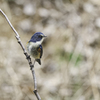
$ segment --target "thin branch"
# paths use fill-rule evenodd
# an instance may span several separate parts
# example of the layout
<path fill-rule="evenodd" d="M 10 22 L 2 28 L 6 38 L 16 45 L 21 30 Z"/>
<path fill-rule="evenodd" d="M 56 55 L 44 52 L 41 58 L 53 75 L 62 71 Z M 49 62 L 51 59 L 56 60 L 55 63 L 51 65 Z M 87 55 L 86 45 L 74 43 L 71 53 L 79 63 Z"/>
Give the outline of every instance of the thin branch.
<path fill-rule="evenodd" d="M 13 26 L 4 12 L 0 9 L 0 11 L 5 18 L 8 23 L 9 24 L 11 28 L 14 32 L 16 34 L 16 38 L 21 47 L 23 51 L 25 56 L 26 56 L 26 58 L 28 61 L 33 77 L 34 85 L 34 91 L 33 91 L 38 100 L 41 100 L 41 98 L 39 94 L 38 95 L 37 86 L 36 78 L 34 70 L 34 65 L 33 65 L 30 57 L 25 49 L 25 48 L 21 41 L 20 37 L 18 33 Z"/>

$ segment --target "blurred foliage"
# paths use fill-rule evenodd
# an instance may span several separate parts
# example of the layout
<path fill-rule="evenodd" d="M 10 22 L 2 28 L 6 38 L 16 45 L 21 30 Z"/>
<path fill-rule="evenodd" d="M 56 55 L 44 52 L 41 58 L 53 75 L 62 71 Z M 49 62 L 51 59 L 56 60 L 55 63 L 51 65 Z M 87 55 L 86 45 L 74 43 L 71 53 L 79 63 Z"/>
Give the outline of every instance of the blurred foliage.
<path fill-rule="evenodd" d="M 99 94 L 100 87 L 99 83 L 100 75 L 100 18 L 100 0 L 0 0 L 0 7 L 6 14 L 15 28 L 18 32 L 25 47 L 27 47 L 27 42 L 35 32 L 40 31 L 44 33 L 47 37 L 43 43 L 43 48 L 44 48 L 42 60 L 42 65 L 40 66 L 36 62 L 35 67 L 35 71 L 37 79 L 38 87 L 38 91 L 41 96 L 42 100 L 100 100 L 100 92 Z M 33 81 L 30 69 L 27 62 L 22 50 L 21 49 L 15 38 L 15 35 L 1 14 L 0 15 L 0 72 L 0 100 L 37 100 L 33 92 L 34 88 Z M 34 61 L 34 59 L 31 60 Z"/>

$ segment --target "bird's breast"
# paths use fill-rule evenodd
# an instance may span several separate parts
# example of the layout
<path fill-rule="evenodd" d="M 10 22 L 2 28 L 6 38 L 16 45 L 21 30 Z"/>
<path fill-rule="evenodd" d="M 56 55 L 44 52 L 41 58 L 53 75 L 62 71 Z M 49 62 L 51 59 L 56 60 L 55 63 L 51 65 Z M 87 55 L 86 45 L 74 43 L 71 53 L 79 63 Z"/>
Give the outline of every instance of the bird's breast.
<path fill-rule="evenodd" d="M 40 52 L 37 50 L 39 46 L 39 45 L 40 44 L 31 42 L 27 44 L 29 45 L 27 47 L 29 54 L 35 58 L 36 59 L 40 59 Z"/>

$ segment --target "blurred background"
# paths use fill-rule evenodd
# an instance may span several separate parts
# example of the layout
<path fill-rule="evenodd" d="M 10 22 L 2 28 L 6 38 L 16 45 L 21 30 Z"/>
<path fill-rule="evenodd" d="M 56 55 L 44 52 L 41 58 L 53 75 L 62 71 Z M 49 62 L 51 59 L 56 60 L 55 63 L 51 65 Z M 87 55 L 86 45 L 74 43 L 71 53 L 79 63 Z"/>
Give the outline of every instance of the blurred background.
<path fill-rule="evenodd" d="M 27 47 L 27 42 L 35 32 L 43 32 L 47 37 L 43 43 L 44 53 L 41 61 L 42 65 L 35 64 L 35 70 L 37 81 L 37 88 L 42 100 L 100 100 L 100 42 L 100 0 L 0 0 L 0 9 L 2 9 L 8 17 L 11 22 L 19 34 L 23 44 L 24 44 L 25 48 Z M 0 13 L 0 100 L 37 100 L 33 92 L 34 88 L 33 79 L 28 63 L 25 57 L 21 48 L 17 42 L 15 37 L 15 33 L 11 29 L 4 17 Z M 31 60 L 34 61 L 34 59 Z"/>

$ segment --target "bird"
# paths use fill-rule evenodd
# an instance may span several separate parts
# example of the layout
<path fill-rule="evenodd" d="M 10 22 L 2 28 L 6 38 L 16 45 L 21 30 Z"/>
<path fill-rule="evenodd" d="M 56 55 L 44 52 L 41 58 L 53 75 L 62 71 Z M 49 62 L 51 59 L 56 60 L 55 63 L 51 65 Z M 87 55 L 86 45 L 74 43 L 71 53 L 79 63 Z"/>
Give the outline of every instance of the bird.
<path fill-rule="evenodd" d="M 34 58 L 35 58 L 34 65 L 36 60 L 38 63 L 38 64 L 42 65 L 41 64 L 41 59 L 43 54 L 43 50 L 42 43 L 45 37 L 48 37 L 46 36 L 41 32 L 37 32 L 35 33 L 34 33 L 30 40 L 28 42 L 27 48 L 28 52 L 30 55 L 31 56 Z"/>

